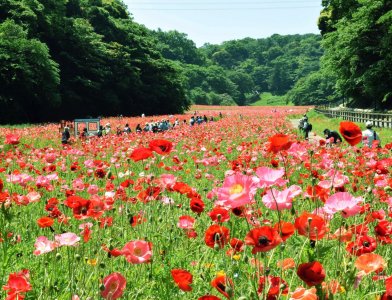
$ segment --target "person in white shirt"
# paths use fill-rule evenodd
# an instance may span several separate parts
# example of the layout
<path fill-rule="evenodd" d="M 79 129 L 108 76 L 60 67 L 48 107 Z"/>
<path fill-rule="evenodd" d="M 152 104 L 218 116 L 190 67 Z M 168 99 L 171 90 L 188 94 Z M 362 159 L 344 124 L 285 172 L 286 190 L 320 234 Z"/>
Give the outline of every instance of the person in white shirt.
<path fill-rule="evenodd" d="M 372 128 L 373 127 L 373 123 L 371 121 L 367 121 L 366 123 L 366 127 L 367 129 L 362 132 L 362 142 L 364 146 L 372 147 L 374 141 L 378 141 L 379 146 L 381 143 L 381 141 L 378 135 Z"/>

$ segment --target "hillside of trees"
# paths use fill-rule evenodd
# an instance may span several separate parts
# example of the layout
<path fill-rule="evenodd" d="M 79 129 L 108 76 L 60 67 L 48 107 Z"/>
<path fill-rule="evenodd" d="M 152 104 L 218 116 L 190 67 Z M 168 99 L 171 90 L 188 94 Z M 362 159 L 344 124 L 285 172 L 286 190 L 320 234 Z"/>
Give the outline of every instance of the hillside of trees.
<path fill-rule="evenodd" d="M 312 34 L 300 35 L 274 35 L 268 38 L 260 39 L 244 38 L 246 39 L 228 41 L 218 45 L 206 44 L 199 48 L 183 33 L 176 31 L 165 32 L 158 30 L 153 33 L 159 42 L 157 46 L 165 58 L 176 61 L 184 76 L 184 83 L 187 96 L 190 101 L 197 104 L 246 105 L 259 99 L 260 92 L 269 92 L 276 95 L 283 95 L 293 88 L 296 82 L 319 69 L 319 60 L 323 53 L 320 44 L 321 36 Z"/>
<path fill-rule="evenodd" d="M 173 31 L 150 30 L 134 21 L 121 0 L 0 0 L 0 123 L 40 122 L 79 117 L 121 114 L 125 115 L 182 113 L 191 104 L 236 105 L 247 105 L 260 99 L 260 94 L 285 95 L 287 100 L 297 105 L 331 103 L 344 100 L 346 104 L 359 107 L 387 108 L 392 106 L 392 2 L 383 0 L 324 0 L 319 22 L 320 35 L 274 35 L 268 38 L 258 39 L 247 38 L 225 42 L 219 45 L 206 44 L 198 48 L 184 33 Z"/>
<path fill-rule="evenodd" d="M 377 110 L 392 109 L 392 1 L 380 0 L 322 0 L 323 8 L 319 20 L 319 28 L 322 35 L 322 45 L 325 52 L 321 60 L 321 69 L 298 81 L 295 86 L 288 94 L 288 99 L 297 104 L 317 103 L 324 102 L 334 103 L 338 101 L 344 101 L 346 105 L 353 107 L 368 108 L 373 108 Z"/>
<path fill-rule="evenodd" d="M 298 80 L 319 69 L 319 59 L 323 52 L 320 46 L 321 37 L 317 35 L 274 36 L 264 39 L 247 39 L 224 42 L 221 46 L 207 44 L 199 49 L 185 34 L 175 31 L 152 31 L 133 21 L 132 17 L 121 0 L 0 0 L 0 107 L 0 123 L 36 122 L 49 121 L 79 117 L 122 114 L 126 115 L 180 113 L 192 104 L 246 105 L 259 99 L 259 94 L 266 91 L 281 96 L 291 89 Z"/>
<path fill-rule="evenodd" d="M 0 0 L 0 123 L 38 122 L 89 116 L 125 114 L 123 115 L 178 113 L 189 107 L 178 66 L 170 60 L 163 58 L 149 30 L 133 21 L 125 6 L 120 0 Z"/>

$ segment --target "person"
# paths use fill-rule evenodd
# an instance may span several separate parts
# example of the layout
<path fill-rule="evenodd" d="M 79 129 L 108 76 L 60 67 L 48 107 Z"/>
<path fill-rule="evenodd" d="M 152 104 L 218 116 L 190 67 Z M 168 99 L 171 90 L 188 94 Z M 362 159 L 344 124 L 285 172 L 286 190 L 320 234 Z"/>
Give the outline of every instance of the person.
<path fill-rule="evenodd" d="M 127 134 L 131 133 L 131 129 L 128 124 L 128 122 L 125 126 L 123 131 L 125 131 L 123 132 Z"/>
<path fill-rule="evenodd" d="M 139 124 L 138 123 L 135 129 L 136 133 L 141 133 L 142 131 L 141 125 Z"/>
<path fill-rule="evenodd" d="M 118 126 L 116 129 L 116 134 L 117 136 L 121 136 L 123 131 L 122 131 L 120 127 Z"/>
<path fill-rule="evenodd" d="M 378 145 L 379 147 L 381 142 L 380 138 L 376 132 L 372 129 L 373 125 L 373 122 L 371 121 L 367 121 L 365 125 L 366 125 L 366 130 L 362 131 L 362 142 L 364 146 L 372 147 L 373 143 L 376 141 L 378 141 Z"/>
<path fill-rule="evenodd" d="M 111 127 L 110 123 L 107 123 L 105 126 L 105 133 L 107 136 L 110 132 L 111 131 Z"/>
<path fill-rule="evenodd" d="M 340 144 L 342 141 L 342 139 L 338 132 L 329 130 L 330 129 L 325 129 L 323 132 L 326 139 L 334 144 Z"/>
<path fill-rule="evenodd" d="M 100 125 L 98 130 L 97 135 L 98 137 L 102 137 L 104 129 L 102 125 Z"/>
<path fill-rule="evenodd" d="M 70 135 L 69 131 L 69 127 L 65 126 L 63 132 L 62 131 L 62 136 L 61 140 L 62 144 L 67 144 L 69 143 Z"/>
<path fill-rule="evenodd" d="M 309 133 L 312 129 L 312 126 L 309 121 L 307 116 L 305 115 L 303 123 L 302 129 L 304 133 L 304 137 L 306 141 L 307 140 L 309 139 Z"/>
<path fill-rule="evenodd" d="M 82 132 L 80 134 L 80 138 L 82 139 L 86 139 L 88 134 L 87 128 L 83 128 Z"/>

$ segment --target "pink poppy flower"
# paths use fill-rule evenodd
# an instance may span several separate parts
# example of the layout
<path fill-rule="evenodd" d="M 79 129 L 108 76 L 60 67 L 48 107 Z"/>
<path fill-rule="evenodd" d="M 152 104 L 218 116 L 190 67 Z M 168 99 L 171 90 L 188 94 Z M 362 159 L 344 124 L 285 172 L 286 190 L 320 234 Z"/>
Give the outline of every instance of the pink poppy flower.
<path fill-rule="evenodd" d="M 127 261 L 133 264 L 136 264 L 147 263 L 151 260 L 152 254 L 151 243 L 141 240 L 134 240 L 136 241 L 127 242 L 129 243 L 125 244 L 122 250 L 122 253 L 125 257 Z"/>
<path fill-rule="evenodd" d="M 349 182 L 349 178 L 338 171 L 336 171 L 332 169 L 333 170 L 331 170 L 322 176 L 327 179 L 326 180 L 320 181 L 317 185 L 325 189 L 329 189 L 332 187 L 337 188 L 342 187 Z"/>
<path fill-rule="evenodd" d="M 34 245 L 35 249 L 33 253 L 33 254 L 37 256 L 43 254 L 48 253 L 52 251 L 56 248 L 58 244 L 56 242 L 48 240 L 49 239 L 45 236 L 41 236 L 37 238 L 36 241 Z"/>
<path fill-rule="evenodd" d="M 122 276 L 122 274 L 115 272 L 105 277 L 103 280 L 104 289 L 101 292 L 101 296 L 105 299 L 110 300 L 114 300 L 119 298 L 122 296 L 123 292 L 126 287 L 126 280 L 124 276 Z"/>
<path fill-rule="evenodd" d="M 177 181 L 177 177 L 176 177 L 172 174 L 162 174 L 159 179 L 159 181 L 162 187 L 167 188 L 172 188 L 176 182 Z"/>
<path fill-rule="evenodd" d="M 270 187 L 274 185 L 278 186 L 282 186 L 288 181 L 281 178 L 284 176 L 285 172 L 283 168 L 279 169 L 273 169 L 266 167 L 261 167 L 256 169 L 256 174 L 260 180 L 259 183 L 259 187 L 262 188 Z"/>
<path fill-rule="evenodd" d="M 82 191 L 86 188 L 85 187 L 83 180 L 79 178 L 75 179 L 72 183 L 72 188 L 77 191 Z"/>
<path fill-rule="evenodd" d="M 178 227 L 184 229 L 193 229 L 194 227 L 195 219 L 189 216 L 180 216 L 179 218 L 179 222 L 177 224 Z"/>
<path fill-rule="evenodd" d="M 77 246 L 79 241 L 80 241 L 80 237 L 78 237 L 75 233 L 69 232 L 61 234 L 58 235 L 55 235 L 55 241 L 58 242 L 59 246 Z"/>
<path fill-rule="evenodd" d="M 34 191 L 30 192 L 26 195 L 29 201 L 29 203 L 34 203 L 39 201 L 41 197 L 41 195 L 37 192 Z"/>
<path fill-rule="evenodd" d="M 362 197 L 354 197 L 350 194 L 346 192 L 339 192 L 334 194 L 327 199 L 324 207 L 324 211 L 329 214 L 333 214 L 337 212 L 341 211 L 343 217 L 347 217 L 355 215 L 360 212 L 361 208 L 358 204 L 363 201 Z"/>
<path fill-rule="evenodd" d="M 291 209 L 292 205 L 293 198 L 298 195 L 301 194 L 302 190 L 299 186 L 294 185 L 282 191 L 279 191 L 275 189 L 269 189 L 265 195 L 263 196 L 262 201 L 266 207 L 275 210 Z"/>
<path fill-rule="evenodd" d="M 216 201 L 215 205 L 225 206 L 231 208 L 236 208 L 245 205 L 254 201 L 254 196 L 256 192 L 257 188 L 256 184 L 253 179 L 254 178 L 238 173 L 235 174 L 226 178 L 225 179 L 222 187 L 217 190 L 218 201 Z"/>
<path fill-rule="evenodd" d="M 92 184 L 91 186 L 90 184 L 87 190 L 87 191 L 90 195 L 94 195 L 98 193 L 98 189 L 99 190 L 97 185 Z"/>

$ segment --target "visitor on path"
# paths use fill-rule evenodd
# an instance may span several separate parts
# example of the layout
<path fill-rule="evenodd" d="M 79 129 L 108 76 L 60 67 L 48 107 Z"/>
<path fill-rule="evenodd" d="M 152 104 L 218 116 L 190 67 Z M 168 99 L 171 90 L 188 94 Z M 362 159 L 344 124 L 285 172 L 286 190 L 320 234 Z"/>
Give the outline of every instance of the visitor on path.
<path fill-rule="evenodd" d="M 69 127 L 65 126 L 63 131 L 62 134 L 61 143 L 64 144 L 68 144 L 69 142 L 70 136 Z"/>
<path fill-rule="evenodd" d="M 330 144 L 340 144 L 342 141 L 342 139 L 338 132 L 329 130 L 330 129 L 325 129 L 323 132 L 326 139 Z"/>
<path fill-rule="evenodd" d="M 377 143 L 377 147 L 381 145 L 381 141 L 380 138 L 376 132 L 372 129 L 373 125 L 373 122 L 369 121 L 366 122 L 366 127 L 367 129 L 362 132 L 362 142 L 364 146 L 372 147 L 374 142 L 376 145 Z"/>
<path fill-rule="evenodd" d="M 312 129 L 312 125 L 309 121 L 307 116 L 305 115 L 302 129 L 304 133 L 304 137 L 306 141 L 307 140 L 309 139 L 309 133 Z"/>

